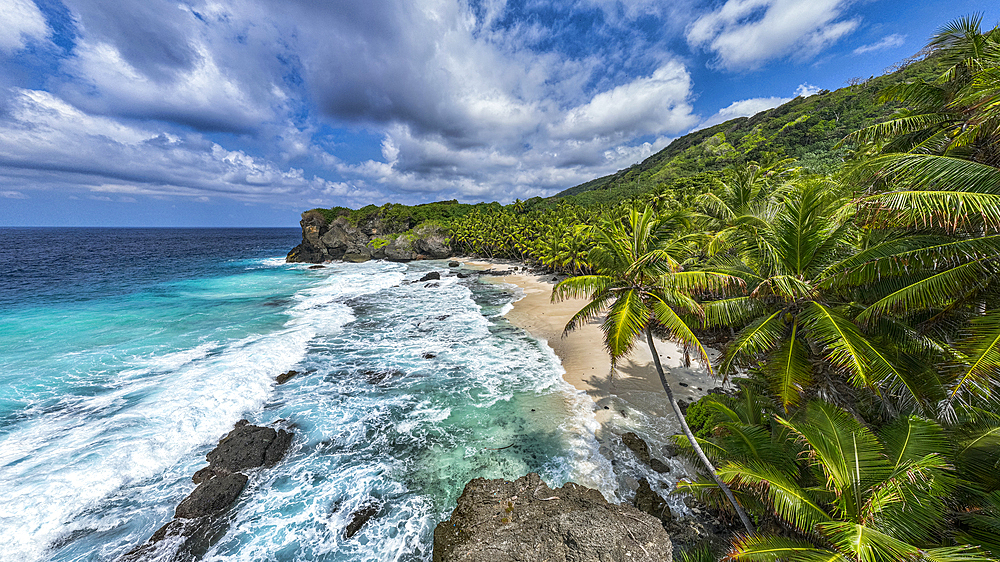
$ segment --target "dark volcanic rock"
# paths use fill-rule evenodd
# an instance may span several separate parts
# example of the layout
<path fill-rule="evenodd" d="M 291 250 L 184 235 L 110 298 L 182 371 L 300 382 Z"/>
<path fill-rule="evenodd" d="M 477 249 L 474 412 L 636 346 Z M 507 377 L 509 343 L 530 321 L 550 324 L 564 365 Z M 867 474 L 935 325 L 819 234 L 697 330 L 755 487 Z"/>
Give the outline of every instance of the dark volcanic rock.
<path fill-rule="evenodd" d="M 655 471 L 661 473 L 665 473 L 670 471 L 670 467 L 661 461 L 651 457 L 647 443 L 633 432 L 627 432 L 622 435 L 622 442 L 638 457 L 640 461 L 649 466 Z"/>
<path fill-rule="evenodd" d="M 219 442 L 218 446 L 206 455 L 210 465 L 197 471 L 191 478 L 199 486 L 176 507 L 174 519 L 155 532 L 151 538 L 122 557 L 121 562 L 144 560 L 152 558 L 167 560 L 186 560 L 200 558 L 226 531 L 229 521 L 223 514 L 235 502 L 248 482 L 248 477 L 239 471 L 254 468 L 272 466 L 278 462 L 291 444 L 293 434 L 287 431 L 251 425 L 247 420 L 240 420 L 232 431 Z"/>
<path fill-rule="evenodd" d="M 457 261 L 450 261 L 447 265 L 451 268 L 456 268 L 461 266 L 461 263 Z"/>
<path fill-rule="evenodd" d="M 293 377 L 299 374 L 296 370 L 290 370 L 286 372 L 281 374 L 276 377 L 276 382 L 280 385 L 285 383 Z"/>
<path fill-rule="evenodd" d="M 224 438 L 220 441 L 217 447 L 205 456 L 214 469 L 233 472 L 264 466 L 273 466 L 283 455 L 292 441 L 292 434 L 283 430 L 276 431 L 272 428 L 249 425 L 243 419 L 242 422 Z"/>
<path fill-rule="evenodd" d="M 475 479 L 467 484 L 450 519 L 441 523 L 434 530 L 433 562 L 539 562 L 672 561 L 671 541 L 658 520 L 630 506 L 609 504 L 598 491 L 570 483 L 552 491 L 536 474 L 531 473 L 514 481 Z"/>
<path fill-rule="evenodd" d="M 457 277 L 461 279 L 464 279 L 469 277 L 469 274 L 461 272 L 460 272 L 456 274 Z"/>
<path fill-rule="evenodd" d="M 659 494 L 652 490 L 647 479 L 644 478 L 639 481 L 639 486 L 633 504 L 636 508 L 655 517 L 665 524 L 670 523 L 673 519 L 672 514 L 665 500 Z"/>
<path fill-rule="evenodd" d="M 325 269 L 325 266 L 321 265 L 313 265 L 311 266 L 310 266 L 306 269 L 312 270 Z"/>
<path fill-rule="evenodd" d="M 359 509 L 352 513 L 351 518 L 344 530 L 343 534 L 345 539 L 349 539 L 355 535 L 369 520 L 377 514 L 381 506 L 377 500 L 370 500 L 362 505 Z"/>
<path fill-rule="evenodd" d="M 228 508 L 238 497 L 244 488 L 248 480 L 246 475 L 239 473 L 235 473 L 209 479 L 201 484 L 186 498 L 178 505 L 175 511 L 175 518 L 193 519 L 218 513 Z"/>
<path fill-rule="evenodd" d="M 433 271 L 426 274 L 421 278 L 417 282 L 421 282 L 433 280 L 440 280 L 441 276 L 439 272 Z"/>

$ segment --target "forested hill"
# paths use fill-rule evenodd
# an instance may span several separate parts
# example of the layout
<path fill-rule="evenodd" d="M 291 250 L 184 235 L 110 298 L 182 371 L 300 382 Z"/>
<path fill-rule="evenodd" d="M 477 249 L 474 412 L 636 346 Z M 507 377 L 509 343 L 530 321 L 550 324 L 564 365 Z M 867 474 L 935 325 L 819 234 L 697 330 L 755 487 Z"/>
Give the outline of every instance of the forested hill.
<path fill-rule="evenodd" d="M 642 162 L 611 175 L 596 179 L 560 192 L 554 197 L 582 204 L 606 202 L 660 189 L 678 180 L 706 172 L 718 171 L 732 164 L 750 160 L 762 161 L 769 156 L 795 158 L 798 165 L 818 174 L 832 172 L 847 157 L 847 150 L 836 146 L 847 134 L 889 117 L 899 106 L 879 103 L 879 94 L 887 87 L 895 83 L 931 78 L 944 70 L 935 58 L 917 61 L 891 73 L 867 79 L 834 91 L 825 90 L 808 97 L 798 97 L 780 106 L 749 117 L 738 118 L 682 136 L 660 151 Z"/>

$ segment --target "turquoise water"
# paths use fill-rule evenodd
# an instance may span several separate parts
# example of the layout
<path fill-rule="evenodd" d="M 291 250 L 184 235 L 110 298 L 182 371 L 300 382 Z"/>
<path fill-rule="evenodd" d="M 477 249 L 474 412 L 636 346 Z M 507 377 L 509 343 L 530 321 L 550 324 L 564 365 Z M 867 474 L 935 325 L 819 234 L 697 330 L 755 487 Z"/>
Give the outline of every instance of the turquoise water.
<path fill-rule="evenodd" d="M 448 516 L 466 481 L 477 476 L 513 478 L 534 470 L 554 485 L 571 479 L 615 496 L 617 486 L 608 461 L 598 453 L 591 403 L 561 380 L 562 369 L 550 349 L 507 323 L 500 314 L 516 296 L 513 288 L 445 275 L 436 287 L 413 282 L 432 269 L 447 272 L 447 262 L 335 264 L 319 270 L 283 263 L 283 254 L 298 242 L 299 229 L 153 230 L 105 229 L 0 229 L 0 502 L 0 536 L 6 537 L 0 560 L 114 560 L 142 542 L 171 518 L 175 505 L 195 487 L 189 476 L 205 464 L 204 455 L 241 418 L 295 431 L 294 445 L 278 467 L 255 473 L 232 511 L 229 529 L 204 560 L 429 560 L 433 526 Z M 351 540 L 341 534 L 353 510 L 373 498 L 381 504 L 380 512 Z M 278 387 L 273 378 L 291 368 L 303 373 Z"/>

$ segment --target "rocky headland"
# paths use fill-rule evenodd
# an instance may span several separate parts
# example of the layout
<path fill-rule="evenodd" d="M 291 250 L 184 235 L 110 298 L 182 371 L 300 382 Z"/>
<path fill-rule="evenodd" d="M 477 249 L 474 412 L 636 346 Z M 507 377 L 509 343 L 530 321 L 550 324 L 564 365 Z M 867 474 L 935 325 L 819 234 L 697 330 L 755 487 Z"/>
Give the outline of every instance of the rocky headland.
<path fill-rule="evenodd" d="M 337 216 L 331 221 L 321 212 L 314 210 L 303 213 L 300 223 L 303 235 L 302 242 L 288 253 L 286 261 L 290 263 L 319 263 L 336 260 L 362 262 L 374 259 L 383 259 L 393 261 L 407 261 L 421 259 L 440 259 L 453 256 L 453 252 L 447 242 L 447 232 L 440 226 L 433 223 L 418 225 L 412 228 L 407 224 L 390 223 L 375 217 L 353 225 L 347 216 Z"/>

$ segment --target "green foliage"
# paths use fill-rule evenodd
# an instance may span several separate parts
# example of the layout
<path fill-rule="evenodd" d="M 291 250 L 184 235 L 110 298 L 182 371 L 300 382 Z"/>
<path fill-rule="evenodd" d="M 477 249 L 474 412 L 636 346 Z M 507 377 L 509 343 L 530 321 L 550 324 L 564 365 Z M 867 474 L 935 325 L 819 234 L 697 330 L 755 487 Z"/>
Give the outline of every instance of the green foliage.
<path fill-rule="evenodd" d="M 713 407 L 716 402 L 714 395 L 707 395 L 689 405 L 685 413 L 685 416 L 692 431 L 698 439 L 707 439 L 712 437 L 714 429 L 720 418 Z"/>

